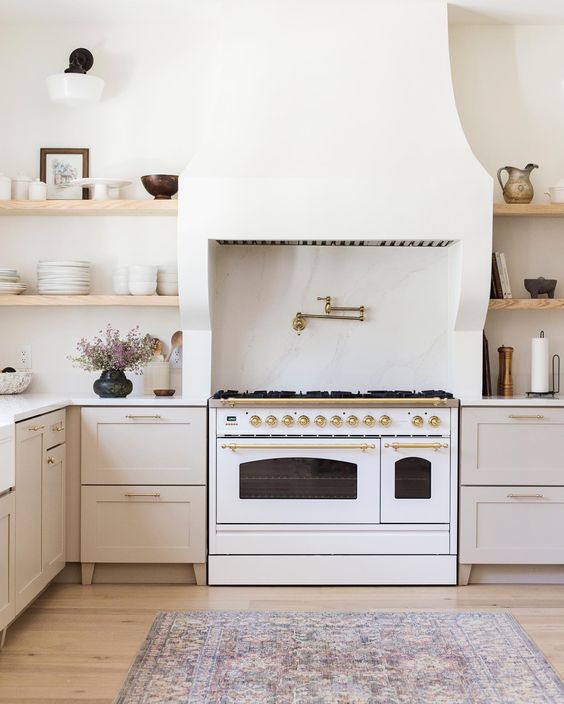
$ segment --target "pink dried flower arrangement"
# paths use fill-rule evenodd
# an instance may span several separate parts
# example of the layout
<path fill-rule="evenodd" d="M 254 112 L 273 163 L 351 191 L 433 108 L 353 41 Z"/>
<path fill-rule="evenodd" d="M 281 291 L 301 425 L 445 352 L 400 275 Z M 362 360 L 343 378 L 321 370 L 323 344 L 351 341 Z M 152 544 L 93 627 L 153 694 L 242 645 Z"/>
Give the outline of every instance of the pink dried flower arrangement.
<path fill-rule="evenodd" d="M 83 338 L 77 343 L 77 350 L 80 356 L 68 358 L 77 366 L 91 372 L 107 370 L 141 372 L 143 367 L 150 361 L 153 355 L 153 338 L 149 335 L 142 335 L 138 326 L 129 331 L 123 340 L 118 329 L 113 329 L 109 323 L 105 331 L 100 330 L 98 335 L 91 342 Z"/>

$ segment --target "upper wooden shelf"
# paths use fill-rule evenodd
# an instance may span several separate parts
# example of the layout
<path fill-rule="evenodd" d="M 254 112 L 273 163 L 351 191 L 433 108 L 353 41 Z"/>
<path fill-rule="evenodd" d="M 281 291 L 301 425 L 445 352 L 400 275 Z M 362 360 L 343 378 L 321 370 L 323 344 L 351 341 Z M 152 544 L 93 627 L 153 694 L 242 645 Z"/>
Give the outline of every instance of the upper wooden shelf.
<path fill-rule="evenodd" d="M 489 310 L 513 309 L 512 310 L 564 309 L 564 299 L 557 299 L 541 298 L 531 299 L 490 299 L 489 304 Z"/>
<path fill-rule="evenodd" d="M 0 295 L 0 306 L 106 306 L 151 307 L 179 307 L 179 296 L 159 296 L 95 295 L 23 295 Z"/>
<path fill-rule="evenodd" d="M 144 200 L 68 200 L 24 201 L 10 200 L 0 201 L 0 215 L 117 215 L 121 214 L 128 215 L 177 215 L 177 200 L 161 200 L 148 199 Z"/>
<path fill-rule="evenodd" d="M 529 217 L 564 217 L 564 204 L 533 204 L 535 203 L 521 205 L 519 204 L 494 203 L 493 210 L 494 216 Z"/>

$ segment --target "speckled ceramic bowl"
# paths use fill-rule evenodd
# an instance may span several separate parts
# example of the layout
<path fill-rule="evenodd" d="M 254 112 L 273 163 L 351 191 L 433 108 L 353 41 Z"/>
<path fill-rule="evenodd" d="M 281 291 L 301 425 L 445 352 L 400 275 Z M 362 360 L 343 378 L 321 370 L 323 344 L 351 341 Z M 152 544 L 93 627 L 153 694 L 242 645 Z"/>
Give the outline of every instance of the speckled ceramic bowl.
<path fill-rule="evenodd" d="M 18 394 L 24 392 L 30 384 L 32 379 L 32 371 L 25 371 L 5 372 L 0 374 L 0 394 L 4 395 L 9 394 Z"/>

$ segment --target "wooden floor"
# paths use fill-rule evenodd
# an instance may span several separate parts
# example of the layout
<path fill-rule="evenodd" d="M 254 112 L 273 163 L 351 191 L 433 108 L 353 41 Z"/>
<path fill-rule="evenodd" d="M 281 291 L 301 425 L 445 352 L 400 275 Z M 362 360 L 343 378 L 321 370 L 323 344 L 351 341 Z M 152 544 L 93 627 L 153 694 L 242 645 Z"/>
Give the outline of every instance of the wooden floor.
<path fill-rule="evenodd" d="M 5 648 L 0 653 L 0 703 L 110 703 L 118 692 L 127 670 L 157 611 L 201 609 L 250 610 L 507 610 L 515 616 L 560 674 L 564 677 L 564 586 L 533 586 L 509 585 L 454 587 L 359 587 L 267 587 L 245 588 L 145 585 L 53 585 L 8 631 Z"/>

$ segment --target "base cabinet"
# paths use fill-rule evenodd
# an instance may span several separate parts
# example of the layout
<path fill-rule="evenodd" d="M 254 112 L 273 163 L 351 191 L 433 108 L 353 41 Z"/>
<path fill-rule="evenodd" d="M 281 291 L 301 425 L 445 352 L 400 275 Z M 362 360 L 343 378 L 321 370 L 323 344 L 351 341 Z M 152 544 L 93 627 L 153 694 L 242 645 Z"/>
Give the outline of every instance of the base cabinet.
<path fill-rule="evenodd" d="M 0 647 L 2 647 L 6 628 L 16 615 L 15 592 L 15 493 L 11 492 L 0 497 Z"/>

